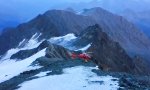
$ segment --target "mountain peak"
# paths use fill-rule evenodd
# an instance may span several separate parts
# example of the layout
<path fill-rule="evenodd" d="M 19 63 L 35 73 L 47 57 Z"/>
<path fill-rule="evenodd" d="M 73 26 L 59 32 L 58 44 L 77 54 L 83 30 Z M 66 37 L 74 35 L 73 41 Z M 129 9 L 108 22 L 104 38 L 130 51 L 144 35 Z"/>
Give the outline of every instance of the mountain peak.
<path fill-rule="evenodd" d="M 59 16 L 70 14 L 68 15 L 72 14 L 70 15 L 74 15 L 76 14 L 68 10 L 60 10 L 52 9 L 54 10 L 49 10 L 43 14 L 48 16 L 51 15 L 61 15 Z"/>
<path fill-rule="evenodd" d="M 146 52 L 150 52 L 150 41 L 148 37 L 142 32 L 132 23 L 127 20 L 121 16 L 116 15 L 107 11 L 102 9 L 103 8 L 95 7 L 97 8 L 93 8 L 86 10 L 86 12 L 82 13 L 86 16 L 88 16 L 92 18 L 100 25 L 102 26 L 100 27 L 104 29 L 102 30 L 107 33 L 112 39 L 120 43 L 121 46 L 127 51 L 129 55 L 133 56 L 137 54 L 142 56 L 147 58 L 144 59 L 149 59 L 150 54 Z M 141 47 L 143 48 L 138 48 Z M 144 56 L 143 55 L 144 52 Z"/>

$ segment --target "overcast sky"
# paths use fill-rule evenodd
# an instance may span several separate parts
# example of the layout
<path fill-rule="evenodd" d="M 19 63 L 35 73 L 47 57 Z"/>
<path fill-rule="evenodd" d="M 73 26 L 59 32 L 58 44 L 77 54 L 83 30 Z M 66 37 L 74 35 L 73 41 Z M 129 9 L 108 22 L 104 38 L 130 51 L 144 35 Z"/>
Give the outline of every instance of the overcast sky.
<path fill-rule="evenodd" d="M 41 13 L 43 13 L 50 9 L 59 8 L 59 9 L 62 8 L 69 6 L 69 4 L 75 3 L 79 3 L 81 2 L 86 3 L 84 2 L 89 2 L 92 0 L 0 0 L 0 29 L 4 27 L 11 26 L 16 26 L 16 24 L 28 21 L 29 20 Z"/>
<path fill-rule="evenodd" d="M 138 6 L 140 10 L 141 5 L 137 5 L 141 3 L 143 3 L 143 5 L 143 6 L 147 6 L 144 4 L 148 3 L 149 5 L 150 0 L 0 0 L 0 30 L 2 27 L 9 26 L 14 26 L 18 24 L 19 23 L 25 22 L 31 19 L 41 13 L 43 13 L 48 10 L 51 9 L 55 9 L 53 8 L 59 9 L 63 9 L 69 7 L 74 7 L 76 9 L 80 9 L 90 7 L 88 8 L 92 7 L 99 6 L 103 7 L 107 9 L 112 9 L 112 11 L 115 10 L 113 11 L 120 9 L 120 7 L 123 8 L 122 5 L 126 6 L 134 6 L 136 5 L 136 10 Z M 134 1 L 131 5 L 130 4 L 128 5 L 128 2 L 131 2 Z M 115 8 L 114 6 L 119 6 L 119 8 L 117 7 Z M 144 3 L 142 2 L 146 2 L 147 3 Z"/>

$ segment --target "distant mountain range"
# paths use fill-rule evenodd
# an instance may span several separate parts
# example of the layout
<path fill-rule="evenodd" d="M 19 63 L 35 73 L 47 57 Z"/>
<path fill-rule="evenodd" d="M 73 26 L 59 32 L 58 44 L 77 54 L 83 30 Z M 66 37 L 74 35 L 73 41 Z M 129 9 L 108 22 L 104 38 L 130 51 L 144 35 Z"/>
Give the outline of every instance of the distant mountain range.
<path fill-rule="evenodd" d="M 20 89 L 23 84 L 28 81 L 37 80 L 49 76 L 50 79 L 54 75 L 64 75 L 64 69 L 67 68 L 72 71 L 76 70 L 81 71 L 83 70 L 83 72 L 75 72 L 76 76 L 78 73 L 81 76 L 88 73 L 84 72 L 87 71 L 95 73 L 91 75 L 90 74 L 86 75 L 89 78 L 84 82 L 88 82 L 87 86 L 80 87 L 80 89 L 86 90 L 85 87 L 90 88 L 91 84 L 89 82 L 93 84 L 93 82 L 100 83 L 100 81 L 92 80 L 94 81 L 88 80 L 93 78 L 93 76 L 98 75 L 98 76 L 105 75 L 103 76 L 110 75 L 118 78 L 113 81 L 118 83 L 113 85 L 115 88 L 136 89 L 140 88 L 143 89 L 150 89 L 150 82 L 149 78 L 150 72 L 150 39 L 143 33 L 133 24 L 125 19 L 121 16 L 118 16 L 98 7 L 94 8 L 86 9 L 81 13 L 75 13 L 72 9 L 66 10 L 50 10 L 44 13 L 39 15 L 27 23 L 23 23 L 19 25 L 15 28 L 6 28 L 0 36 L 0 73 L 2 73 L 0 76 L 0 89 L 5 90 L 11 90 Z M 88 54 L 91 60 L 86 63 L 79 58 L 73 59 L 72 54 Z M 41 72 L 45 72 L 46 74 L 40 77 L 36 75 Z M 112 85 L 113 84 L 106 86 L 112 89 Z M 83 66 L 84 68 L 75 68 L 78 66 Z M 98 66 L 97 70 L 93 67 Z M 65 78 L 71 79 L 69 76 Z M 94 69 L 89 70 L 89 68 L 94 68 Z M 94 84 L 95 86 L 100 85 L 98 84 Z M 80 77 L 78 81 L 82 80 Z M 114 80 L 110 79 L 110 82 Z M 57 80 L 59 82 L 65 82 Z M 33 83 L 37 85 L 37 82 Z M 32 86 L 34 88 L 35 85 Z M 75 67 L 72 69 L 70 68 Z M 85 76 L 82 77 L 85 78 Z"/>
<path fill-rule="evenodd" d="M 149 27 L 150 21 L 150 16 L 149 18 L 150 15 L 149 10 L 136 12 L 132 10 L 129 9 L 125 10 L 119 14 L 122 15 L 124 17 L 125 17 L 131 22 L 132 22 L 140 29 L 147 35 L 150 36 L 150 25 Z"/>
<path fill-rule="evenodd" d="M 39 15 L 35 18 L 27 23 L 21 24 L 17 27 L 12 29 L 8 29 L 4 31 L 4 32 L 0 37 L 0 43 L 4 43 L 0 45 L 0 54 L 4 54 L 8 49 L 16 47 L 19 43 L 19 42 L 26 38 L 27 39 L 29 39 L 33 34 L 38 33 L 42 33 L 42 36 L 41 34 L 40 39 L 44 39 L 45 38 L 47 39 L 53 36 L 65 35 L 66 34 L 70 33 L 74 33 L 77 35 L 85 28 L 90 25 L 99 24 L 105 32 L 114 40 L 120 43 L 123 48 L 128 52 L 128 54 L 132 56 L 139 55 L 143 57 L 148 59 L 150 55 L 149 56 L 150 48 L 150 41 L 148 37 L 137 29 L 134 25 L 122 17 L 115 15 L 100 8 L 94 8 L 90 9 L 84 11 L 82 15 L 79 15 L 68 11 L 58 10 L 52 10 L 48 11 L 44 14 L 43 15 Z M 9 41 L 9 45 L 8 43 Z"/>

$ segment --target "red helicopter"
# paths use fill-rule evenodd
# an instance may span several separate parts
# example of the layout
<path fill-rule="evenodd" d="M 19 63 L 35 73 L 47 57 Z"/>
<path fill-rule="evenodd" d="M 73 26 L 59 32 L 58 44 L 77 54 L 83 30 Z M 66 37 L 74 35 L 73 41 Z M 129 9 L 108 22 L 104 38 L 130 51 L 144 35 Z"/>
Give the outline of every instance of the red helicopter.
<path fill-rule="evenodd" d="M 91 56 L 89 54 L 85 53 L 78 54 L 74 53 L 71 53 L 71 58 L 74 59 L 78 58 L 84 60 L 86 62 L 88 62 L 91 58 Z"/>

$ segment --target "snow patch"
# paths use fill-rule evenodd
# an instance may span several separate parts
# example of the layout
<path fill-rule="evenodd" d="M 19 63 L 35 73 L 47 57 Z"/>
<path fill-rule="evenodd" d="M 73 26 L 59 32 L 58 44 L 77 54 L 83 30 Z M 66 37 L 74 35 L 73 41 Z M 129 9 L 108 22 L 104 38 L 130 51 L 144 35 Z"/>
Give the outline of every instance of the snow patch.
<path fill-rule="evenodd" d="M 36 34 L 34 34 L 25 46 L 25 48 L 30 49 L 32 49 L 38 46 L 40 45 L 36 43 L 38 43 L 38 39 L 42 34 L 40 32 L 39 36 L 36 32 Z"/>
<path fill-rule="evenodd" d="M 42 77 L 48 75 L 46 74 L 51 72 L 53 71 L 48 71 L 46 72 L 42 72 L 34 76 L 37 77 Z"/>
<path fill-rule="evenodd" d="M 89 44 L 86 46 L 82 48 L 78 48 L 75 46 L 71 44 L 78 38 L 73 34 L 72 33 L 70 34 L 66 34 L 68 35 L 58 37 L 54 37 L 50 39 L 49 38 L 49 42 L 51 42 L 51 43 L 59 45 L 71 50 L 80 51 L 78 50 L 85 51 L 92 45 L 90 44 Z"/>
<path fill-rule="evenodd" d="M 64 36 L 56 37 L 51 38 L 50 41 L 54 42 L 53 41 L 55 42 L 56 41 L 69 41 L 73 39 L 74 39 L 78 38 L 72 33 L 70 34 L 68 34 Z"/>
<path fill-rule="evenodd" d="M 42 50 L 28 58 L 24 59 L 25 60 L 15 62 L 14 60 L 5 60 L 4 62 L 0 63 L 0 83 L 10 79 L 11 78 L 18 75 L 19 74 L 25 71 L 27 71 L 39 68 L 41 67 L 36 67 L 38 66 L 34 67 L 30 66 L 32 62 L 36 60 L 36 59 L 40 57 L 45 56 L 45 50 L 47 49 L 44 49 Z"/>
<path fill-rule="evenodd" d="M 75 14 L 79 15 L 82 15 L 82 11 L 80 11 Z"/>
<path fill-rule="evenodd" d="M 20 50 L 19 48 L 16 48 L 8 50 L 6 54 L 3 56 L 2 57 L 0 61 L 2 61 L 0 63 L 4 61 L 5 60 L 10 59 L 11 56 L 16 53 Z"/>
<path fill-rule="evenodd" d="M 18 86 L 20 86 L 22 87 L 17 90 L 50 90 L 48 89 L 55 90 L 117 90 L 119 88 L 118 79 L 111 76 L 98 76 L 90 70 L 94 69 L 92 68 L 94 67 L 89 67 L 79 66 L 77 67 L 67 68 L 63 70 L 64 74 L 58 75 L 54 75 L 43 77 L 29 81 L 23 83 Z M 113 79 L 116 79 L 116 81 L 111 80 Z"/>
<path fill-rule="evenodd" d="M 24 39 L 19 43 L 18 47 L 19 47 L 27 40 L 25 39 Z"/>
<path fill-rule="evenodd" d="M 88 44 L 88 45 L 82 48 L 75 50 L 78 51 L 86 51 L 90 46 L 91 48 L 91 44 Z"/>
<path fill-rule="evenodd" d="M 68 34 L 64 36 L 56 37 L 51 38 L 49 41 L 50 42 L 54 44 L 60 45 L 66 48 L 69 48 L 69 46 L 72 40 L 75 40 L 77 38 L 74 34 L 70 33 L 72 34 Z"/>

